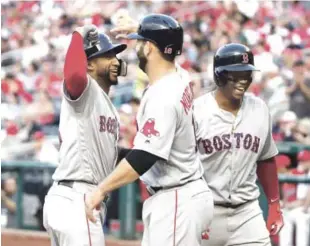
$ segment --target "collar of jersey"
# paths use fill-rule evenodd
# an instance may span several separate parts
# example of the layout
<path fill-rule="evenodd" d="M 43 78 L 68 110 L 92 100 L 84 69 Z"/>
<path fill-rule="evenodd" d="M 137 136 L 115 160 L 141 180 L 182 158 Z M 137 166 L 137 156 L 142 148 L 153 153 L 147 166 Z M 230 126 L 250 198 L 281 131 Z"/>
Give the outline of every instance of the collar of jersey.
<path fill-rule="evenodd" d="M 175 71 L 173 71 L 165 75 L 159 79 L 153 84 L 149 86 L 149 88 L 153 87 L 166 81 L 166 82 L 169 81 L 168 78 L 174 76 L 178 75 L 179 74 Z M 181 77 L 180 78 L 181 80 Z"/>
<path fill-rule="evenodd" d="M 217 115 L 226 120 L 232 121 L 236 123 L 237 124 L 241 121 L 244 110 L 246 98 L 244 95 L 243 100 L 241 106 L 237 114 L 237 116 L 235 116 L 231 113 L 219 107 L 219 106 L 216 100 L 215 99 L 215 94 L 216 90 L 211 92 L 211 100 L 213 103 L 213 109 L 214 107 L 213 114 L 216 115 Z"/>

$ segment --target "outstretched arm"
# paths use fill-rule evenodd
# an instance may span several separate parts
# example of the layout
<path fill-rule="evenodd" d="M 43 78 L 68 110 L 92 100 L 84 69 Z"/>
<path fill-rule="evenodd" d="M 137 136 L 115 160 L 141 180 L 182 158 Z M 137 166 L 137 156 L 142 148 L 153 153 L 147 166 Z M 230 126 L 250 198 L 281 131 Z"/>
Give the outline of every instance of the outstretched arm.
<path fill-rule="evenodd" d="M 258 163 L 257 170 L 257 175 L 267 197 L 269 203 L 280 200 L 279 199 L 279 184 L 276 165 L 274 157 L 269 159 L 265 160 Z"/>
<path fill-rule="evenodd" d="M 145 151 L 141 150 L 132 150 L 119 164 L 111 174 L 99 184 L 97 189 L 95 189 L 91 195 L 87 197 L 85 205 L 86 212 L 87 216 L 92 222 L 97 222 L 93 215 L 93 209 L 100 207 L 100 202 L 104 199 L 106 195 L 116 189 L 133 182 L 136 180 L 153 166 L 156 162 L 162 158 Z"/>
<path fill-rule="evenodd" d="M 72 99 L 76 99 L 80 97 L 87 85 L 87 60 L 83 45 L 83 38 L 79 32 L 73 32 L 72 39 L 66 55 L 64 67 L 64 82 L 66 91 Z"/>
<path fill-rule="evenodd" d="M 73 32 L 72 39 L 67 52 L 65 60 L 64 69 L 64 82 L 66 91 L 72 99 L 76 99 L 80 97 L 85 89 L 87 85 L 87 58 L 84 49 L 84 44 L 96 43 L 98 40 L 98 31 L 95 25 L 86 25 L 85 26 L 79 27 Z"/>
<path fill-rule="evenodd" d="M 1 191 L 1 201 L 8 209 L 11 213 L 15 213 L 16 211 L 16 203 L 10 198 L 6 195 L 4 191 Z"/>
<path fill-rule="evenodd" d="M 125 38 L 126 40 L 128 34 L 133 33 L 138 31 L 139 23 L 137 22 L 131 17 L 127 14 L 125 13 L 121 13 L 123 14 L 118 15 L 116 22 L 116 26 L 112 29 L 111 30 L 111 34 L 114 35 L 116 39 L 118 39 Z"/>
<path fill-rule="evenodd" d="M 257 168 L 257 175 L 259 180 L 266 195 L 268 201 L 269 209 L 268 214 L 267 227 L 271 235 L 275 235 L 279 232 L 283 225 L 283 221 L 282 216 L 280 209 L 279 183 L 278 178 L 276 165 L 274 157 L 269 159 L 265 160 L 259 162 Z"/>
<path fill-rule="evenodd" d="M 160 160 L 163 162 L 168 160 L 173 142 L 174 138 L 175 130 L 177 123 L 177 112 L 175 106 L 168 101 L 155 99 L 153 100 L 149 100 L 144 112 L 144 114 L 138 122 L 140 129 L 135 136 L 134 147 L 118 165 L 110 175 L 100 183 L 93 193 L 86 196 L 85 208 L 87 216 L 91 221 L 95 222 L 95 218 L 93 216 L 93 209 L 98 207 L 100 203 L 108 193 L 122 186 L 134 181 L 146 172 L 156 163 Z M 149 133 L 153 133 L 153 138 L 150 140 Z"/>

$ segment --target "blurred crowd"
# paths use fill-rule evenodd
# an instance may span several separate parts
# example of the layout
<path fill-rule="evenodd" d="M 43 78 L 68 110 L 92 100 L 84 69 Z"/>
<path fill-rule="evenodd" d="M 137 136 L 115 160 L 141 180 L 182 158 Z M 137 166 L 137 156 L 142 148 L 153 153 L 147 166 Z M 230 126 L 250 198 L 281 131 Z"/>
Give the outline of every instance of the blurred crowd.
<path fill-rule="evenodd" d="M 281 183 L 280 187 L 281 197 L 281 208 L 284 216 L 284 226 L 279 235 L 278 241 L 280 246 L 290 246 L 294 245 L 299 246 L 305 246 L 310 244 L 310 188 L 309 184 L 299 183 Z M 301 151 L 297 156 L 298 165 L 294 168 L 290 168 L 291 164 L 291 161 L 289 157 L 285 155 L 278 155 L 276 158 L 279 173 L 284 173 L 293 175 L 296 177 L 310 177 L 310 151 Z"/>
<path fill-rule="evenodd" d="M 256 73 L 249 91 L 264 99 L 270 109 L 273 120 L 273 134 L 276 141 L 292 141 L 310 145 L 310 2 L 294 1 L 238 1 L 234 0 L 222 1 L 95 1 L 78 0 L 76 1 L 52 0 L 32 1 L 22 2 L 4 0 L 0 2 L 2 7 L 1 20 L 1 126 L 2 160 L 30 159 L 57 164 L 58 138 L 58 131 L 64 58 L 71 39 L 71 33 L 78 26 L 91 23 L 95 24 L 99 30 L 108 34 L 115 24 L 119 15 L 125 12 L 137 20 L 149 13 L 161 13 L 170 15 L 178 19 L 184 29 L 184 45 L 182 55 L 178 57 L 177 62 L 191 73 L 194 82 L 195 97 L 214 89 L 213 74 L 213 55 L 215 50 L 226 43 L 233 42 L 240 42 L 249 46 L 255 54 L 255 62 L 260 71 Z M 119 85 L 112 88 L 111 97 L 119 111 L 121 119 L 121 134 L 120 145 L 131 148 L 136 129 L 135 118 L 142 94 L 148 82 L 146 75 L 136 66 L 137 59 L 133 47 L 133 41 L 119 40 L 128 44 L 128 49 L 120 55 L 129 63 L 128 77 L 119 79 Z M 286 163 L 281 159 L 281 164 Z"/>
<path fill-rule="evenodd" d="M 57 135 L 59 119 L 64 58 L 71 38 L 72 31 L 78 26 L 89 23 L 95 24 L 100 31 L 108 33 L 115 23 L 119 14 L 125 12 L 138 20 L 148 13 L 154 12 L 172 15 L 182 23 L 185 32 L 183 54 L 176 59 L 180 65 L 190 71 L 194 80 L 196 97 L 216 87 L 213 81 L 212 62 L 214 51 L 220 46 L 229 42 L 241 42 L 251 47 L 255 55 L 255 62 L 261 71 L 256 73 L 250 91 L 263 98 L 270 108 L 274 124 L 274 135 L 277 140 L 289 140 L 306 144 L 310 144 L 310 81 L 309 77 L 310 65 L 310 6 L 309 2 L 233 1 L 140 1 L 94 1 L 90 3 L 84 0 L 74 1 L 61 1 L 45 0 L 43 1 L 2 1 L 1 30 L 1 106 L 2 118 L 1 139 L 4 150 L 2 154 L 5 159 L 27 158 L 47 161 L 48 151 L 57 152 Z M 122 144 L 130 147 L 135 131 L 133 125 L 136 110 L 143 91 L 147 84 L 147 77 L 135 66 L 137 58 L 134 51 L 132 41 L 120 40 L 127 43 L 129 47 L 121 56 L 129 62 L 129 73 L 127 77 L 120 79 L 120 84 L 112 89 L 111 96 L 121 115 L 122 123 Z M 17 143 L 30 143 L 21 151 L 16 149 Z M 57 163 L 57 159 L 51 161 Z"/>
<path fill-rule="evenodd" d="M 241 42 L 251 47 L 255 55 L 255 62 L 261 71 L 256 73 L 250 91 L 263 98 L 270 108 L 274 123 L 274 135 L 277 140 L 289 140 L 306 144 L 310 144 L 310 81 L 309 77 L 310 65 L 310 4 L 306 2 L 234 1 L 167 1 L 127 1 L 105 2 L 96 1 L 89 3 L 83 0 L 73 2 L 47 0 L 22 2 L 10 1 L 2 1 L 1 57 L 1 106 L 2 118 L 1 141 L 6 150 L 3 158 L 29 158 L 46 161 L 47 151 L 57 152 L 57 129 L 59 119 L 64 58 L 70 41 L 72 31 L 78 26 L 88 23 L 93 23 L 103 32 L 108 33 L 115 23 L 118 15 L 124 11 L 138 20 L 146 14 L 154 12 L 172 15 L 182 23 L 185 33 L 183 54 L 176 59 L 180 65 L 190 71 L 194 80 L 196 97 L 215 88 L 212 69 L 212 59 L 214 51 L 220 46 L 229 42 Z M 121 115 L 122 123 L 122 144 L 130 147 L 135 131 L 133 127 L 136 107 L 147 84 L 147 77 L 135 66 L 137 58 L 134 52 L 132 41 L 120 40 L 127 43 L 129 47 L 121 56 L 129 62 L 129 73 L 127 77 L 120 79 L 120 84 L 112 89 L 111 96 Z M 33 143 L 20 152 L 14 147 L 19 143 Z"/>

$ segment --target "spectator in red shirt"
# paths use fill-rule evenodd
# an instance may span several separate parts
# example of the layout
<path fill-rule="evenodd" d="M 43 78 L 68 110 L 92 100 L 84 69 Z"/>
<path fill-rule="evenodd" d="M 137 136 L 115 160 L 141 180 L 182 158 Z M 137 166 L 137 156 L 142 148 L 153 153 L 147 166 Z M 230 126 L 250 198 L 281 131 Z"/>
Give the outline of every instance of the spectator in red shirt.
<path fill-rule="evenodd" d="M 38 77 L 35 83 L 35 86 L 38 91 L 47 91 L 50 96 L 53 97 L 59 97 L 61 96 L 61 92 L 62 78 L 54 71 L 53 70 L 52 63 L 49 61 L 44 61 L 42 65 L 42 74 L 38 76 Z"/>
<path fill-rule="evenodd" d="M 24 87 L 21 81 L 15 78 L 16 77 L 12 74 L 7 74 L 4 80 L 2 81 L 1 86 L 2 93 L 6 96 L 16 96 L 21 100 L 28 103 L 32 102 L 33 99 L 31 94 L 25 91 Z"/>

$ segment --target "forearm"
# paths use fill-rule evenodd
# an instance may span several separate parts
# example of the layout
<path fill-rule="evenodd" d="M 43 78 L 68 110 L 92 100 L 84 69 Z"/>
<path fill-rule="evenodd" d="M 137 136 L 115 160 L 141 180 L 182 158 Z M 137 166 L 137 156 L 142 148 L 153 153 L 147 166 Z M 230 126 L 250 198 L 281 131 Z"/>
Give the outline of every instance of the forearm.
<path fill-rule="evenodd" d="M 3 197 L 5 198 L 2 198 L 2 202 L 4 203 L 5 207 L 9 208 L 8 209 L 11 213 L 15 213 L 16 211 L 16 203 L 14 201 L 7 197 Z"/>
<path fill-rule="evenodd" d="M 257 168 L 257 172 L 258 180 L 259 180 L 266 195 L 269 204 L 275 201 L 279 201 L 279 184 L 278 179 L 277 170 L 274 158 L 272 158 L 258 163 Z"/>
<path fill-rule="evenodd" d="M 306 84 L 302 83 L 300 86 L 300 89 L 303 94 L 308 101 L 310 101 L 310 89 Z"/>
<path fill-rule="evenodd" d="M 108 193 L 122 186 L 132 182 L 137 179 L 151 168 L 158 160 L 162 160 L 162 158 L 145 151 L 141 150 L 133 149 L 125 156 L 127 157 L 121 160 L 121 161 L 114 171 L 99 185 L 102 195 L 104 196 Z"/>
<path fill-rule="evenodd" d="M 68 93 L 72 99 L 76 99 L 80 97 L 87 85 L 87 59 L 86 55 L 84 51 L 83 40 L 82 36 L 77 32 L 73 32 L 72 39 L 66 55 L 64 67 L 64 79 L 65 87 Z"/>
<path fill-rule="evenodd" d="M 118 166 L 115 169 L 104 181 L 99 184 L 99 188 L 101 192 L 104 196 L 109 193 L 116 189 L 121 187 L 134 181 L 139 178 L 139 174 L 133 169 L 126 159 L 122 159 Z"/>

